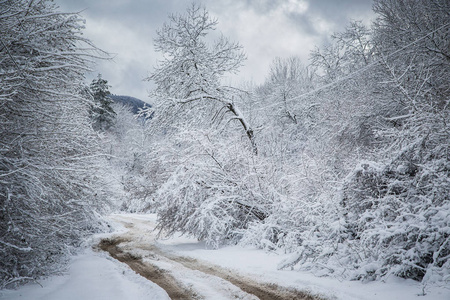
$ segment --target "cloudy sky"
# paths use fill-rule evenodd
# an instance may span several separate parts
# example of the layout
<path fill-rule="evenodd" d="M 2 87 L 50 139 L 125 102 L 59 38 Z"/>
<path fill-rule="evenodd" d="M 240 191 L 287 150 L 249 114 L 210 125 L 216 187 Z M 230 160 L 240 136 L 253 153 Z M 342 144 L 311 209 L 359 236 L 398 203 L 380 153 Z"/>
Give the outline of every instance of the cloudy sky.
<path fill-rule="evenodd" d="M 237 41 L 242 45 L 247 56 L 247 61 L 237 77 L 230 80 L 231 85 L 241 81 L 251 81 L 258 84 L 263 82 L 273 59 L 279 57 L 299 56 L 307 65 L 309 53 L 314 47 L 323 45 L 333 32 L 342 31 L 350 20 L 362 20 L 368 25 L 373 17 L 372 10 L 372 0 L 204 0 L 200 2 L 219 23 L 217 29 L 232 41 Z M 89 38 L 100 48 L 114 55 L 113 61 L 100 61 L 90 76 L 89 81 L 98 73 L 102 73 L 111 86 L 110 91 L 115 94 L 133 96 L 147 101 L 151 84 L 142 80 L 152 71 L 160 56 L 153 50 L 153 42 L 156 32 L 167 20 L 167 16 L 172 13 L 183 13 L 192 1 L 186 0 L 55 0 L 63 12 L 80 12 L 86 20 L 85 35 Z"/>

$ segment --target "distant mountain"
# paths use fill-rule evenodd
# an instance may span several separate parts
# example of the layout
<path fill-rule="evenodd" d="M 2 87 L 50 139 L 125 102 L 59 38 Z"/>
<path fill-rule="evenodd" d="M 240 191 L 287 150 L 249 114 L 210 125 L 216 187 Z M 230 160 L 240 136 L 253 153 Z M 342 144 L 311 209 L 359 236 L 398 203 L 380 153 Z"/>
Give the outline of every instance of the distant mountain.
<path fill-rule="evenodd" d="M 117 95 L 111 95 L 109 96 L 114 102 L 123 104 L 131 107 L 133 113 L 136 114 L 138 113 L 139 109 L 144 107 L 145 104 L 147 107 L 151 107 L 151 105 L 141 100 L 134 97 L 129 96 Z"/>

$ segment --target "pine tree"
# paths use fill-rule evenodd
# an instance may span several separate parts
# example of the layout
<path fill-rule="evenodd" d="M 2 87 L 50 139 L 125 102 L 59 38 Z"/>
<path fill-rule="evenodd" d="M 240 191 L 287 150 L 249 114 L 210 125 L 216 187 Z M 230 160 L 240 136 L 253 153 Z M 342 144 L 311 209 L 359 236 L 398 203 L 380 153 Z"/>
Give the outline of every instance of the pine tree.
<path fill-rule="evenodd" d="M 114 123 L 115 118 L 116 114 L 112 108 L 111 105 L 113 102 L 110 96 L 108 81 L 102 78 L 101 74 L 98 74 L 98 78 L 93 80 L 90 86 L 91 93 L 93 97 L 94 103 L 91 108 L 90 112 L 91 118 L 93 122 L 92 127 L 96 130 L 104 131 L 109 129 Z"/>

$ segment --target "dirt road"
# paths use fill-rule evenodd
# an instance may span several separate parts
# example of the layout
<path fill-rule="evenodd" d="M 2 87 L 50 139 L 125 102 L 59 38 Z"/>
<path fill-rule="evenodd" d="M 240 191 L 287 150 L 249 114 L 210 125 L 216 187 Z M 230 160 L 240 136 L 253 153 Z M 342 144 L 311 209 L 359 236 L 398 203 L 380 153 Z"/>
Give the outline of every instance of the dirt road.
<path fill-rule="evenodd" d="M 115 221 L 120 222 L 129 230 L 102 240 L 98 245 L 99 249 L 109 252 L 112 257 L 130 266 L 135 272 L 157 284 L 166 291 L 171 299 L 251 299 L 274 300 L 281 299 L 314 300 L 324 299 L 306 292 L 290 289 L 273 284 L 261 283 L 235 272 L 206 262 L 191 258 L 179 256 L 163 251 L 155 245 L 155 235 L 152 231 L 155 224 L 147 220 L 125 218 L 118 216 Z"/>

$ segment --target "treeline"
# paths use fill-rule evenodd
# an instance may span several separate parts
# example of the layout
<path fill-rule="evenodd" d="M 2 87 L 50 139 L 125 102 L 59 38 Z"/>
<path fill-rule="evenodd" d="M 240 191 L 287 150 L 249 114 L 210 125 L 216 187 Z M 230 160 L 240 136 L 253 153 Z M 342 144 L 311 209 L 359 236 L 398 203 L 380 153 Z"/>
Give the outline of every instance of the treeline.
<path fill-rule="evenodd" d="M 332 43 L 312 51 L 309 63 L 294 58 L 275 58 L 264 85 L 245 84 L 235 89 L 221 84 L 224 74 L 237 71 L 244 59 L 241 46 L 223 37 L 208 46 L 204 38 L 218 25 L 201 6 L 192 5 L 185 14 L 173 15 L 158 32 L 154 48 L 167 55 L 148 79 L 155 82 L 156 88 L 152 96 L 154 107 L 146 112 L 154 116 L 141 134 L 141 146 L 129 165 L 128 192 L 133 201 L 140 199 L 139 209 L 158 212 L 158 227 L 165 233 L 183 232 L 204 240 L 213 248 L 228 243 L 251 244 L 269 250 L 280 249 L 293 254 L 292 259 L 280 263 L 279 268 L 293 267 L 345 278 L 371 280 L 394 275 L 426 282 L 448 278 L 450 248 L 449 77 L 450 68 L 449 35 L 449 2 L 433 0 L 411 1 L 376 0 L 373 6 L 377 18 L 369 28 L 360 22 L 351 22 L 345 31 L 332 35 Z M 124 209 L 138 209 L 129 202 Z"/>
<path fill-rule="evenodd" d="M 107 191 L 102 172 L 105 167 L 104 156 L 99 145 L 99 138 L 92 128 L 92 119 L 88 117 L 94 106 L 92 94 L 84 83 L 84 74 L 99 53 L 92 43 L 81 35 L 83 21 L 75 14 L 59 13 L 52 1 L 5 0 L 0 2 L 0 242 L 0 288 L 11 287 L 51 274 L 61 271 L 71 252 L 75 250 L 86 236 L 96 231 L 101 227 L 99 215 L 108 208 L 106 197 Z"/>

